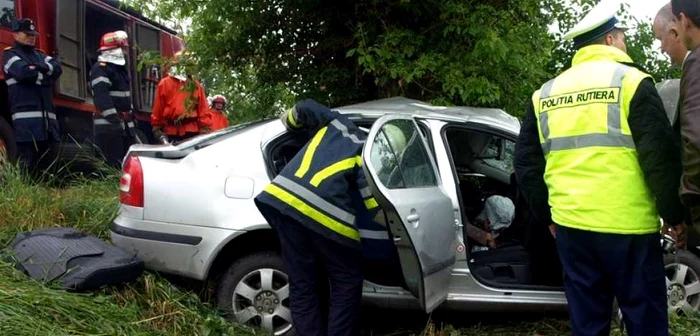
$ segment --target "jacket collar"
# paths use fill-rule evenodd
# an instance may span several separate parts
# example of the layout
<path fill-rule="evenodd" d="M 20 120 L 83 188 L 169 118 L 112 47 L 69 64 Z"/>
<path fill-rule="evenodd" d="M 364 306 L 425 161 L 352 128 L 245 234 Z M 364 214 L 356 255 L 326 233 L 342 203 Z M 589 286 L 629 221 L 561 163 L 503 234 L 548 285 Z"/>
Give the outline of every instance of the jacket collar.
<path fill-rule="evenodd" d="M 15 41 L 13 45 L 16 48 L 21 49 L 25 51 L 29 51 L 34 50 L 34 46 L 23 44 L 17 41 Z"/>
<path fill-rule="evenodd" d="M 624 52 L 614 47 L 603 45 L 590 45 L 578 50 L 574 56 L 572 62 L 572 67 L 586 62 L 595 61 L 612 61 L 622 63 L 633 63 L 632 59 Z"/>

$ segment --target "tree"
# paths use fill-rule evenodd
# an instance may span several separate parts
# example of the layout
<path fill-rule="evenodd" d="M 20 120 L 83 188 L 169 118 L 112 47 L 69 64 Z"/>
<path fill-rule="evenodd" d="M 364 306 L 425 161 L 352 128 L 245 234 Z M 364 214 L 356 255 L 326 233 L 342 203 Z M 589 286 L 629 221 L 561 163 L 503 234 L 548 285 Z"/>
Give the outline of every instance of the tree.
<path fill-rule="evenodd" d="M 352 0 L 320 1 L 281 0 L 259 1 L 229 0 L 133 0 L 143 8 L 152 8 L 151 14 L 176 21 L 191 19 L 190 33 L 186 36 L 187 48 L 195 53 L 207 91 L 225 92 L 244 109 L 243 119 L 269 116 L 300 98 L 311 98 L 330 106 L 335 106 L 399 95 L 435 103 L 502 108 L 513 115 L 521 116 L 531 95 L 541 84 L 567 67 L 573 54 L 570 44 L 562 43 L 560 33 L 551 34 L 548 27 L 553 24 L 565 32 L 580 17 L 572 5 L 590 6 L 595 0 L 421 0 Z M 663 62 L 650 58 L 653 36 L 645 31 L 629 39 L 630 54 L 653 71 L 655 76 L 664 76 L 669 73 Z"/>

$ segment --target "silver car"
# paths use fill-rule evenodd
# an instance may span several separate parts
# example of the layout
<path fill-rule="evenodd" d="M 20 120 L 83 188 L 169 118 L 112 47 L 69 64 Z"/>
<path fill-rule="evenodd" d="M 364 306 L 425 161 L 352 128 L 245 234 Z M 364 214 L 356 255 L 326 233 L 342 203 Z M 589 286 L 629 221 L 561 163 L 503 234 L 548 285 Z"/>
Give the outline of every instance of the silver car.
<path fill-rule="evenodd" d="M 383 308 L 422 309 L 429 313 L 435 309 L 497 311 L 565 310 L 567 304 L 556 259 L 549 264 L 535 256 L 556 256 L 552 238 L 545 232 L 538 241 L 525 237 L 540 234 L 525 217 L 517 215 L 510 228 L 509 241 L 495 249 L 472 252 L 473 244 L 466 235 L 465 223 L 472 223 L 483 207 L 485 198 L 499 194 L 514 199 L 519 214 L 527 213 L 526 206 L 517 200 L 517 190 L 512 182 L 514 148 L 520 125 L 517 119 L 498 109 L 434 106 L 418 101 L 397 97 L 337 108 L 369 133 L 362 157 L 372 191 L 383 210 L 388 233 L 397 249 L 397 263 L 368 261 L 363 297 L 365 304 Z M 304 145 L 308 139 L 286 131 L 278 118 L 235 126 L 174 145 L 134 145 L 127 155 L 120 184 L 120 214 L 111 225 L 111 239 L 115 245 L 137 252 L 149 269 L 209 282 L 216 288 L 216 303 L 233 321 L 258 324 L 278 335 L 294 334 L 288 303 L 289 291 L 276 237 L 254 204 L 253 199 Z M 700 302 L 700 285 L 696 260 L 682 252 L 668 259 L 669 304 L 674 308 L 696 308 Z M 399 125 L 413 133 L 400 160 L 387 160 L 382 129 L 388 124 Z M 406 182 L 403 186 L 380 172 L 401 171 L 403 181 L 422 181 L 417 188 Z M 531 243 L 548 240 L 549 244 Z"/>

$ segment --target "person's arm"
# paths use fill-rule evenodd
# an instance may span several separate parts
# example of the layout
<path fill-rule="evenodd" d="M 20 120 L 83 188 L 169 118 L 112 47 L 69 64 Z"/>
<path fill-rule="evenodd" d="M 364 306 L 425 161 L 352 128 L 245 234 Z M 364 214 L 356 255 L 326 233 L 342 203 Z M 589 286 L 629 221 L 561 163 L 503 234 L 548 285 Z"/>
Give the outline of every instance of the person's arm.
<path fill-rule="evenodd" d="M 12 50 L 5 50 L 3 56 L 3 70 L 19 83 L 35 84 L 40 74 L 38 67 L 35 65 L 30 64 L 24 60 Z M 42 79 L 43 75 L 41 75 Z"/>
<path fill-rule="evenodd" d="M 685 94 L 682 107 L 682 116 L 678 116 L 681 121 L 682 153 L 682 163 L 683 167 L 682 172 L 680 193 L 683 201 L 691 214 L 691 217 L 695 220 L 700 217 L 700 61 L 697 56 L 692 54 L 699 52 L 696 50 L 687 57 L 686 62 L 683 69 L 684 73 L 683 79 L 685 82 L 683 88 Z"/>
<path fill-rule="evenodd" d="M 312 134 L 314 134 L 320 129 L 325 126 L 337 117 L 338 113 L 330 110 L 329 108 L 310 99 L 306 99 L 297 103 L 290 111 L 285 112 L 282 116 L 282 120 L 290 129 L 299 130 L 304 130 L 308 131 Z"/>
<path fill-rule="evenodd" d="M 657 210 L 662 219 L 671 226 L 675 226 L 683 222 L 684 210 L 678 192 L 682 169 L 680 150 L 678 140 L 666 115 L 663 103 L 657 91 L 651 78 L 646 78 L 641 82 L 630 103 L 628 122 L 635 146 L 639 164 L 648 187 L 655 199 Z"/>
<path fill-rule="evenodd" d="M 90 72 L 90 83 L 93 93 L 94 104 L 100 112 L 101 116 L 106 119 L 112 124 L 119 124 L 119 120 L 117 112 L 110 95 L 110 90 L 112 83 L 109 75 L 103 66 L 97 66 L 92 68 Z"/>
<path fill-rule="evenodd" d="M 362 167 L 362 159 L 359 155 L 356 157 L 357 163 L 355 166 L 356 185 L 359 191 L 363 201 L 366 210 L 370 212 L 370 218 L 374 218 L 379 210 L 381 210 L 376 200 L 372 194 Z"/>
<path fill-rule="evenodd" d="M 44 63 L 45 63 L 47 67 L 47 71 L 45 73 L 50 79 L 55 80 L 59 78 L 62 74 L 62 69 L 61 64 L 59 59 L 55 57 L 49 56 L 44 55 Z"/>
<path fill-rule="evenodd" d="M 544 180 L 544 175 L 546 164 L 539 138 L 539 133 L 537 125 L 537 120 L 534 114 L 534 108 L 531 103 L 528 107 L 525 118 L 521 126 L 519 137 L 516 143 L 514 158 L 514 164 L 516 179 L 519 188 L 527 203 L 530 207 L 534 216 L 537 218 L 539 223 L 548 226 L 552 224 L 551 211 L 548 201 L 548 189 Z"/>

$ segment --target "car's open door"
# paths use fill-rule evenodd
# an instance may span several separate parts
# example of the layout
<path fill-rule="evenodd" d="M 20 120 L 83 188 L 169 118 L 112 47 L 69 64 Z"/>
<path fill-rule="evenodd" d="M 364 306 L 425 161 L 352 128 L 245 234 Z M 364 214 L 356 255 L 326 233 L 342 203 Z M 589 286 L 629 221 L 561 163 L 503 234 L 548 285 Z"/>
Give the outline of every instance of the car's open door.
<path fill-rule="evenodd" d="M 386 115 L 377 120 L 371 128 L 362 154 L 364 171 L 373 194 L 386 216 L 382 221 L 386 224 L 395 243 L 408 289 L 419 299 L 421 306 L 429 313 L 442 303 L 447 296 L 450 276 L 455 259 L 456 237 L 452 202 L 447 194 L 443 191 L 436 166 L 416 122 L 410 116 Z"/>

